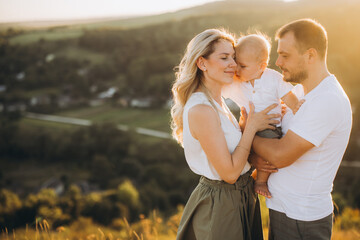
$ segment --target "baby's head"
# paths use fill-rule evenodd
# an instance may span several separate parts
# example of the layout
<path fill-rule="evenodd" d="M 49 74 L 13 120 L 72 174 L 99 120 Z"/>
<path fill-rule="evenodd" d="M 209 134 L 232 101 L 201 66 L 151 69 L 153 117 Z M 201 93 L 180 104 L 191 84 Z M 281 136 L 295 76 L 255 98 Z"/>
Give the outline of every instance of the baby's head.
<path fill-rule="evenodd" d="M 271 49 L 270 39 L 266 35 L 259 33 L 255 33 L 257 34 L 252 34 L 239 38 L 237 43 L 235 47 L 236 55 L 237 68 L 236 75 L 241 81 L 248 81 L 260 78 L 263 72 L 267 66 L 269 61 L 269 56 Z"/>

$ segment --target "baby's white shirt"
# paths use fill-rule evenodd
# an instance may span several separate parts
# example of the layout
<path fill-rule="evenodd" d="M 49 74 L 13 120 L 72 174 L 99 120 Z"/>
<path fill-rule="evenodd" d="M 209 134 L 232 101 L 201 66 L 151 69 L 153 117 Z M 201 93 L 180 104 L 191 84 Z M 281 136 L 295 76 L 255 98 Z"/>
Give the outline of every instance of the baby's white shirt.
<path fill-rule="evenodd" d="M 270 105 L 274 103 L 279 105 L 270 111 L 271 114 L 281 114 L 281 98 L 291 91 L 293 87 L 292 83 L 285 82 L 282 75 L 278 72 L 272 69 L 266 68 L 261 77 L 254 81 L 254 86 L 249 82 L 238 82 L 234 81 L 232 84 L 224 86 L 222 90 L 222 96 L 225 98 L 229 98 L 236 103 L 239 107 L 244 106 L 249 114 L 249 101 L 253 102 L 255 108 L 255 112 L 260 112 L 266 108 Z M 281 126 L 280 122 L 277 126 Z M 280 120 L 280 118 L 276 120 Z"/>

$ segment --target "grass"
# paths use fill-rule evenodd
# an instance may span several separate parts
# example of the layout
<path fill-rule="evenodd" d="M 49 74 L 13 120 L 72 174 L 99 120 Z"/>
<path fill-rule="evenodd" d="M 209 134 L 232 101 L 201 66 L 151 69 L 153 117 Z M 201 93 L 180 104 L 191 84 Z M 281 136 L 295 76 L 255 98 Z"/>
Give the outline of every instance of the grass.
<path fill-rule="evenodd" d="M 132 128 L 141 127 L 170 133 L 170 125 L 169 127 L 170 115 L 169 110 L 163 109 L 146 109 L 148 110 L 129 108 L 119 108 L 108 105 L 102 105 L 104 106 L 92 107 L 87 107 L 78 109 L 59 112 L 53 114 L 55 115 L 67 117 L 71 117 L 90 120 L 97 124 L 109 123 L 126 125 Z M 55 137 L 61 135 L 65 132 L 71 133 L 71 132 L 84 127 L 70 124 L 53 122 L 27 118 L 22 118 L 19 122 L 18 127 L 19 125 L 20 130 L 28 130 L 43 131 Z M 134 136 L 134 141 L 146 144 L 163 141 L 163 139 L 155 137 L 136 134 Z"/>
<path fill-rule="evenodd" d="M 56 95 L 60 93 L 60 90 L 57 88 L 53 88 L 50 87 L 46 88 L 42 88 L 34 90 L 23 91 L 22 94 L 26 97 L 30 98 L 35 96 L 44 95 L 48 95 L 52 94 Z"/>
<path fill-rule="evenodd" d="M 123 218 L 114 219 L 110 226 L 100 226 L 92 222 L 92 220 L 88 218 L 80 218 L 74 222 L 69 226 L 62 226 L 52 229 L 50 224 L 45 220 L 41 219 L 36 219 L 33 229 L 28 227 L 10 232 L 5 228 L 0 235 L 0 239 L 41 239 L 46 240 L 69 239 L 88 239 L 101 240 L 105 239 L 112 240 L 166 240 L 175 239 L 178 226 L 182 215 L 183 207 L 179 205 L 177 212 L 169 218 L 167 219 L 162 218 L 157 211 L 153 211 L 147 219 L 144 215 L 140 215 L 140 221 L 130 224 Z M 354 240 L 359 239 L 360 235 L 360 231 L 355 227 L 343 229 L 339 228 L 339 224 L 335 223 L 333 230 L 332 240 L 343 240 L 341 239 Z M 264 198 L 261 198 L 261 204 L 263 223 L 263 227 L 264 239 L 267 240 L 267 236 L 268 230 L 266 225 L 268 216 Z M 356 212 L 359 210 L 354 210 L 352 211 Z"/>
<path fill-rule="evenodd" d="M 99 64 L 105 61 L 107 55 L 94 52 L 77 47 L 73 46 L 69 46 L 65 48 L 58 51 L 59 52 L 54 52 L 55 55 L 60 57 L 64 57 L 80 61 L 84 60 L 88 60 L 93 64 Z"/>
<path fill-rule="evenodd" d="M 19 123 L 19 127 L 22 129 L 34 129 L 43 130 L 51 133 L 52 134 L 62 133 L 64 131 L 72 131 L 77 129 L 81 127 L 82 126 L 78 126 L 69 124 L 53 122 L 27 118 L 22 118 Z"/>
<path fill-rule="evenodd" d="M 110 123 L 127 125 L 131 127 L 138 127 L 147 128 L 160 131 L 170 132 L 169 122 L 170 120 L 170 114 L 168 109 L 148 109 L 126 108 L 122 108 L 114 107 L 108 104 L 96 107 L 90 107 L 82 108 L 74 110 L 66 111 L 59 112 L 54 115 L 57 115 L 67 117 L 71 117 L 90 120 L 94 123 Z"/>
<path fill-rule="evenodd" d="M 149 109 L 127 108 L 114 107 L 109 104 L 95 107 L 86 107 L 70 110 L 61 111 L 53 114 L 59 116 L 76 118 L 90 120 L 95 124 L 111 123 L 116 124 L 126 125 L 132 128 L 136 128 L 138 127 L 161 131 L 170 133 L 170 114 L 168 109 Z M 43 130 L 55 135 L 64 131 L 73 131 L 82 127 L 80 126 L 70 124 L 53 122 L 27 118 L 22 118 L 19 122 L 19 127 L 23 129 L 36 129 Z"/>
<path fill-rule="evenodd" d="M 33 31 L 28 31 L 20 35 L 14 37 L 10 39 L 10 44 L 17 44 L 24 45 L 34 43 L 40 40 L 40 39 L 44 39 L 48 41 L 52 41 L 68 39 L 75 39 L 80 37 L 83 33 L 84 32 L 80 29 L 71 29 L 73 30 L 65 29 L 60 29 L 62 30 L 57 30 L 49 31 L 45 30 Z"/>

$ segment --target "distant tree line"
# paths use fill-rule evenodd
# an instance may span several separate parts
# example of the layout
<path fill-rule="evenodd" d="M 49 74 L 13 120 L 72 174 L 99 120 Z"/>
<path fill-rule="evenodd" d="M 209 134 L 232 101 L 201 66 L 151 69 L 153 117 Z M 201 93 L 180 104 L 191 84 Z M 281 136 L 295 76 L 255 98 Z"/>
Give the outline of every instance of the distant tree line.
<path fill-rule="evenodd" d="M 147 213 L 157 208 L 165 214 L 172 214 L 178 204 L 184 204 L 189 194 L 197 182 L 198 177 L 191 173 L 186 164 L 182 148 L 173 141 L 163 140 L 148 143 L 136 140 L 137 136 L 133 133 L 118 131 L 114 125 L 101 125 L 85 128 L 81 128 L 73 132 L 50 134 L 40 129 L 19 129 L 14 121 L 3 123 L 0 129 L 0 162 L 9 161 L 14 161 L 19 165 L 26 161 L 31 160 L 44 165 L 52 163 L 57 163 L 68 168 L 80 168 L 84 171 L 88 172 L 90 177 L 86 180 L 95 185 L 102 191 L 109 189 L 110 192 L 100 192 L 94 206 L 87 206 L 87 201 L 92 201 L 93 194 L 82 196 L 78 189 L 71 187 L 72 183 L 67 182 L 64 196 L 56 197 L 54 192 L 44 190 L 37 194 L 25 195 L 22 201 L 15 195 L 5 190 L 9 183 L 1 169 L 0 173 L 0 189 L 4 189 L 0 194 L 0 226 L 17 226 L 34 221 L 35 217 L 50 217 L 54 214 L 59 214 L 59 218 L 53 216 L 59 224 L 71 221 L 80 215 L 92 217 L 94 221 L 109 225 L 113 218 L 126 217 L 130 220 L 137 218 L 139 213 Z M 136 204 L 126 195 L 129 189 L 136 195 Z M 120 193 L 122 184 L 125 184 L 124 195 Z"/>

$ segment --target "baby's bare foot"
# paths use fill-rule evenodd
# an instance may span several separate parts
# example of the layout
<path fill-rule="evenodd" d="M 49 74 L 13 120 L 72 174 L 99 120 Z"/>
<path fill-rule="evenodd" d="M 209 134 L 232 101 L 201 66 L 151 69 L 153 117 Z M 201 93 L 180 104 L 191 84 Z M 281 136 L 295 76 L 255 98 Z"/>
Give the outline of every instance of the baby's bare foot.
<path fill-rule="evenodd" d="M 269 193 L 268 187 L 266 182 L 259 182 L 255 181 L 254 188 L 255 192 L 268 198 L 271 198 L 272 197 L 270 191 Z"/>

